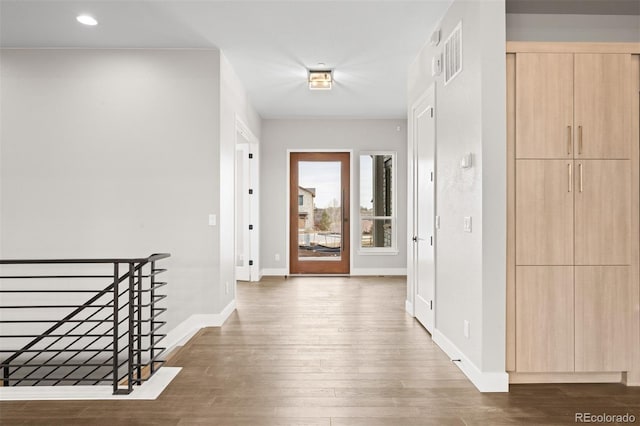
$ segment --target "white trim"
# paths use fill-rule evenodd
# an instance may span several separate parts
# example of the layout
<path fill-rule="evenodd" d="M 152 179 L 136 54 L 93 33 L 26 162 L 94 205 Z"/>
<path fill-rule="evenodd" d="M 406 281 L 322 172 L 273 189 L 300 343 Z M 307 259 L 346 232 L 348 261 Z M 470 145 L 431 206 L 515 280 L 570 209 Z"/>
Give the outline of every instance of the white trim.
<path fill-rule="evenodd" d="M 413 317 L 415 316 L 414 311 L 413 304 L 411 301 L 407 300 L 405 300 L 405 309 L 406 313 Z"/>
<path fill-rule="evenodd" d="M 219 314 L 195 314 L 189 317 L 177 326 L 167 333 L 167 335 L 163 342 L 166 347 L 167 354 L 176 347 L 183 345 L 202 328 L 209 327 L 221 327 L 227 319 L 233 312 L 236 308 L 236 303 L 234 298 Z"/>
<path fill-rule="evenodd" d="M 155 400 L 182 369 L 181 367 L 162 367 L 147 381 L 140 386 L 134 386 L 132 392 L 127 395 L 113 395 L 113 386 L 22 386 L 0 387 L 0 401 L 39 400 Z"/>
<path fill-rule="evenodd" d="M 452 359 L 459 360 L 455 363 L 458 367 L 476 387 L 481 392 L 509 392 L 509 377 L 507 372 L 483 372 L 468 358 L 464 354 L 459 348 L 437 329 L 434 329 L 432 336 L 433 341 Z"/>
<path fill-rule="evenodd" d="M 397 249 L 390 250 L 390 249 L 380 247 L 362 248 L 361 246 L 357 253 L 357 254 L 361 256 L 365 256 L 388 255 L 386 256 L 395 255 L 399 255 L 399 250 Z"/>
<path fill-rule="evenodd" d="M 408 273 L 406 268 L 354 268 L 351 272 L 350 276 L 377 276 L 381 275 L 394 276 L 404 276 Z"/>
<path fill-rule="evenodd" d="M 265 268 L 261 270 L 261 276 L 284 276 L 288 275 L 288 269 L 286 268 Z"/>

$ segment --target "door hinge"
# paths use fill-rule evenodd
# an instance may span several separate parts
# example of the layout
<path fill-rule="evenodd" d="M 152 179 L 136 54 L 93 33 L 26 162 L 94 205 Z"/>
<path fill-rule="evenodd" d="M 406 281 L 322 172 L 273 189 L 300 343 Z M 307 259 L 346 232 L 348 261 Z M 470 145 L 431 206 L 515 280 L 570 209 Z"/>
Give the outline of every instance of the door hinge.
<path fill-rule="evenodd" d="M 249 159 L 253 159 L 253 153 L 249 153 L 248 156 Z"/>
<path fill-rule="evenodd" d="M 434 107 L 430 108 L 430 117 L 433 118 L 434 116 L 434 108 L 432 108 Z"/>
<path fill-rule="evenodd" d="M 248 192 L 251 196 L 253 193 L 253 189 L 249 189 Z"/>
<path fill-rule="evenodd" d="M 252 261 L 254 260 L 249 260 L 249 266 L 252 266 L 254 262 Z"/>
<path fill-rule="evenodd" d="M 434 173 L 432 172 L 434 171 L 430 172 L 430 181 L 433 182 L 434 178 Z"/>
<path fill-rule="evenodd" d="M 433 300 L 430 300 L 430 310 L 433 310 Z"/>
<path fill-rule="evenodd" d="M 249 225 L 249 230 L 253 230 L 253 228 L 254 228 L 252 224 Z"/>
<path fill-rule="evenodd" d="M 430 239 L 430 245 L 433 246 L 433 236 L 431 236 Z"/>

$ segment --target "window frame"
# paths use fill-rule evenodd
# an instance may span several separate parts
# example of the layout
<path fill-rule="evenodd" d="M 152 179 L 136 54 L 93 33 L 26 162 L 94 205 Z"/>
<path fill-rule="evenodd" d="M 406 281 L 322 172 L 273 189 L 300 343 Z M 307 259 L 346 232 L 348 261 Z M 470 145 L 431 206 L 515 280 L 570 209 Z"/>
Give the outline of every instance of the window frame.
<path fill-rule="evenodd" d="M 397 181 L 398 177 L 397 164 L 397 152 L 386 150 L 367 150 L 358 152 L 358 194 L 357 201 L 358 217 L 357 232 L 358 248 L 357 253 L 360 255 L 399 255 L 398 243 L 397 212 L 398 207 L 397 200 Z M 363 215 L 360 203 L 361 199 L 362 181 L 361 156 L 381 156 L 391 156 L 391 216 L 373 216 Z M 368 219 L 373 220 L 390 220 L 391 224 L 391 247 L 362 247 L 362 228 L 363 221 Z"/>

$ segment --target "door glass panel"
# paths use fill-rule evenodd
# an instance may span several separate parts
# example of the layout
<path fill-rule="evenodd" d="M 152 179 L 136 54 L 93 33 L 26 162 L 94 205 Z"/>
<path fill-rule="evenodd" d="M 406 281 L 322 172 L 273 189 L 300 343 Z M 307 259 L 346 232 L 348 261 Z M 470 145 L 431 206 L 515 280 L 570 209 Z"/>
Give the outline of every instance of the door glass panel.
<path fill-rule="evenodd" d="M 300 161 L 298 167 L 298 251 L 298 259 L 302 261 L 307 260 L 340 260 L 342 252 L 342 223 L 343 225 L 341 182 L 341 163 L 337 161 Z"/>

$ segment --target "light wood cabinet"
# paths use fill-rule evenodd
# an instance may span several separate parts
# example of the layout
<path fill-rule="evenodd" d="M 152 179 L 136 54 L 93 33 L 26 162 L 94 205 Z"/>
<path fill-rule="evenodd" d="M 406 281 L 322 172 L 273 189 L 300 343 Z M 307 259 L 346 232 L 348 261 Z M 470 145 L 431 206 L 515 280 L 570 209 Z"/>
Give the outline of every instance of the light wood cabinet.
<path fill-rule="evenodd" d="M 630 154 L 632 127 L 632 122 L 631 55 L 625 54 L 575 54 L 575 100 L 574 104 L 575 114 L 576 158 L 605 159 L 630 159 Z"/>
<path fill-rule="evenodd" d="M 640 145 L 640 43 L 632 54 L 628 45 L 597 44 L 514 43 L 521 51 L 511 51 L 507 59 L 508 195 L 507 257 L 508 261 L 507 366 L 515 381 L 562 380 L 572 376 L 581 381 L 586 377 L 640 377 Z"/>
<path fill-rule="evenodd" d="M 575 271 L 575 370 L 585 372 L 618 371 L 625 371 L 629 368 L 628 360 L 629 346 L 630 342 L 627 333 L 627 323 L 632 317 L 632 311 L 630 271 L 629 266 L 576 266 Z"/>
<path fill-rule="evenodd" d="M 583 160 L 575 162 L 576 176 L 575 181 L 575 265 L 629 265 L 631 261 L 630 257 L 631 219 L 631 196 L 630 189 L 631 179 L 630 160 Z"/>
<path fill-rule="evenodd" d="M 516 369 L 521 372 L 565 372 L 574 370 L 574 305 L 573 266 L 517 266 L 516 271 Z"/>
<path fill-rule="evenodd" d="M 574 243 L 573 239 L 574 221 L 573 202 L 574 204 L 573 183 L 574 178 L 573 161 L 559 160 L 516 160 L 516 265 L 572 265 L 574 257 Z"/>
<path fill-rule="evenodd" d="M 517 55 L 516 68 L 516 108 L 518 116 L 516 123 L 516 158 L 573 158 L 573 81 L 574 77 L 573 66 L 574 54 L 540 53 L 527 53 Z"/>

